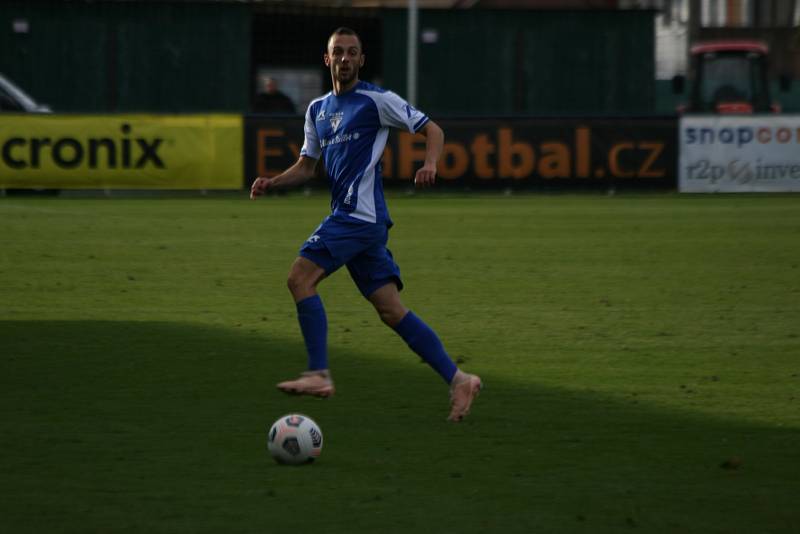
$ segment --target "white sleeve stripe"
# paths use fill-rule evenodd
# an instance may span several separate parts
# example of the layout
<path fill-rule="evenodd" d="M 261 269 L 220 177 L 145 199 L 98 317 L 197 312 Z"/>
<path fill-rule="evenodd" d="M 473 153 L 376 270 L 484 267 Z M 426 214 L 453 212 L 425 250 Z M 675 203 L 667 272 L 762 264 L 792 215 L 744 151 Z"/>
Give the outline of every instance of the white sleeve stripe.
<path fill-rule="evenodd" d="M 316 119 L 312 111 L 314 105 L 319 102 L 325 99 L 330 94 L 326 94 L 313 100 L 309 105 L 306 112 L 304 127 L 304 142 L 299 155 L 312 158 L 317 160 L 321 157 L 322 153 L 316 128 Z"/>
<path fill-rule="evenodd" d="M 418 123 L 425 115 L 424 113 L 411 107 L 407 102 L 395 93 L 388 91 L 380 92 L 361 89 L 356 91 L 370 98 L 374 102 L 379 114 L 380 122 L 382 126 L 391 127 L 412 132 L 414 132 L 414 125 Z"/>
<path fill-rule="evenodd" d="M 376 167 L 383 154 L 388 136 L 389 130 L 383 127 L 378 133 L 372 147 L 371 159 L 363 176 L 359 184 L 356 209 L 349 216 L 372 223 L 377 222 L 375 200 L 376 172 Z"/>

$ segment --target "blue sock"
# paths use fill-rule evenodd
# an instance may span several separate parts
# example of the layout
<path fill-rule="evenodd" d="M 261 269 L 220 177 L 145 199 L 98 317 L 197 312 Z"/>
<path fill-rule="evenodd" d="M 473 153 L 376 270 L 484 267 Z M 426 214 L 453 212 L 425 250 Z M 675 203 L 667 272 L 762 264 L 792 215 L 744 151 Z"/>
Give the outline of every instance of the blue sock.
<path fill-rule="evenodd" d="M 427 363 L 449 384 L 452 380 L 457 370 L 456 366 L 446 352 L 437 334 L 410 310 L 405 317 L 393 328 L 410 347 L 416 353 Z"/>
<path fill-rule="evenodd" d="M 308 354 L 308 370 L 314 370 L 328 369 L 327 354 L 327 320 L 324 307 L 319 295 L 315 295 L 296 302 L 298 318 Z"/>

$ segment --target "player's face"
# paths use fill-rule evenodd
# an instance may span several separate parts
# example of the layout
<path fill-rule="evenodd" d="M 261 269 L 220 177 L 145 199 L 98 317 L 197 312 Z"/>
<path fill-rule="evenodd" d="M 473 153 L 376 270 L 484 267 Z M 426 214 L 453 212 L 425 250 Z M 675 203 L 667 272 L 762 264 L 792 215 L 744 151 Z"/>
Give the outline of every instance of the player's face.
<path fill-rule="evenodd" d="M 345 86 L 347 86 L 357 79 L 359 70 L 364 64 L 365 57 L 362 52 L 359 40 L 356 36 L 335 34 L 329 39 L 327 52 L 324 57 L 326 66 L 330 67 L 332 78 L 336 81 Z"/>

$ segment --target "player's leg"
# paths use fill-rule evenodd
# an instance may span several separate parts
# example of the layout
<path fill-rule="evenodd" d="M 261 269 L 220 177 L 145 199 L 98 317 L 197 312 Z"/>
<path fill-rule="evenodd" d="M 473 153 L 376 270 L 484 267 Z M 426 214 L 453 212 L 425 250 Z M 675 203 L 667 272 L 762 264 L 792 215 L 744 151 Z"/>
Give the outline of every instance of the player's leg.
<path fill-rule="evenodd" d="M 397 332 L 410 348 L 435 370 L 450 387 L 451 395 L 451 405 L 450 420 L 459 421 L 468 414 L 471 405 L 481 388 L 480 378 L 460 371 L 445 350 L 438 335 L 423 321 L 405 307 L 400 298 L 399 292 L 403 287 L 399 269 L 386 245 L 388 238 L 388 231 L 375 244 L 347 263 L 348 271 L 361 292 L 372 304 L 385 324 Z"/>
<path fill-rule="evenodd" d="M 459 370 L 447 353 L 437 334 L 423 321 L 403 305 L 395 281 L 391 281 L 371 293 L 368 298 L 385 324 L 397 332 L 410 348 L 435 370 L 450 386 L 450 399 L 451 409 L 448 419 L 452 421 L 460 421 L 469 413 L 472 403 L 479 393 L 482 386 L 481 379 L 476 375 L 469 374 Z"/>
<path fill-rule="evenodd" d="M 324 370 L 328 369 L 327 354 L 327 318 L 322 301 L 316 290 L 318 284 L 325 276 L 325 270 L 319 265 L 305 257 L 301 256 L 294 261 L 287 280 L 287 284 L 296 304 L 298 318 L 308 354 L 308 371 Z"/>
<path fill-rule="evenodd" d="M 327 351 L 327 320 L 323 303 L 316 290 L 317 285 L 326 275 L 325 269 L 307 257 L 299 256 L 292 265 L 288 278 L 287 284 L 296 304 L 298 319 L 308 355 L 308 370 L 297 379 L 279 383 L 277 387 L 286 393 L 307 394 L 323 397 L 331 396 L 335 390 L 328 370 Z"/>
<path fill-rule="evenodd" d="M 327 321 L 324 307 L 316 289 L 320 281 L 334 272 L 369 245 L 371 233 L 375 232 L 372 224 L 355 225 L 328 216 L 312 234 L 300 249 L 299 256 L 291 268 L 288 279 L 288 286 L 297 306 L 298 318 L 308 354 L 308 369 L 299 379 L 278 384 L 279 389 L 289 393 L 308 394 L 319 396 L 330 396 L 335 392 L 328 368 L 327 353 Z"/>
<path fill-rule="evenodd" d="M 295 260 L 290 269 L 287 279 L 287 286 L 295 301 L 297 303 L 307 298 L 312 297 L 317 295 L 316 287 L 326 275 L 325 269 L 313 261 L 303 256 L 298 256 Z"/>
<path fill-rule="evenodd" d="M 391 281 L 371 293 L 367 298 L 374 307 L 383 322 L 399 334 L 412 350 L 416 353 L 438 373 L 447 384 L 451 383 L 457 371 L 456 365 L 446 352 L 437 334 L 424 322 L 411 311 L 406 308 L 402 303 L 396 283 Z"/>
<path fill-rule="evenodd" d="M 451 384 L 458 368 L 445 351 L 439 338 L 433 330 L 412 312 L 407 309 L 402 302 L 399 293 L 403 286 L 399 268 L 395 262 L 391 253 L 385 245 L 388 238 L 388 231 L 379 236 L 373 245 L 347 263 L 348 271 L 362 294 L 375 308 L 382 321 L 400 335 L 408 345 L 415 352 L 439 374 L 446 383 Z"/>

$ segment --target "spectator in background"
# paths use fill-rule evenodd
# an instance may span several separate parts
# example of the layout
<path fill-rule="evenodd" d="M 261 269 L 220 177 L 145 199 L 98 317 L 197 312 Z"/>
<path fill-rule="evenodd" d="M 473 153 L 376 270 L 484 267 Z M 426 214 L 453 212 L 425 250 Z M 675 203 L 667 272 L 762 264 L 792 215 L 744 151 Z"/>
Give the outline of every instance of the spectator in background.
<path fill-rule="evenodd" d="M 296 114 L 296 110 L 293 102 L 286 94 L 279 90 L 277 80 L 271 77 L 266 77 L 263 85 L 264 91 L 257 94 L 254 102 L 253 111 L 259 113 L 273 113 Z"/>

